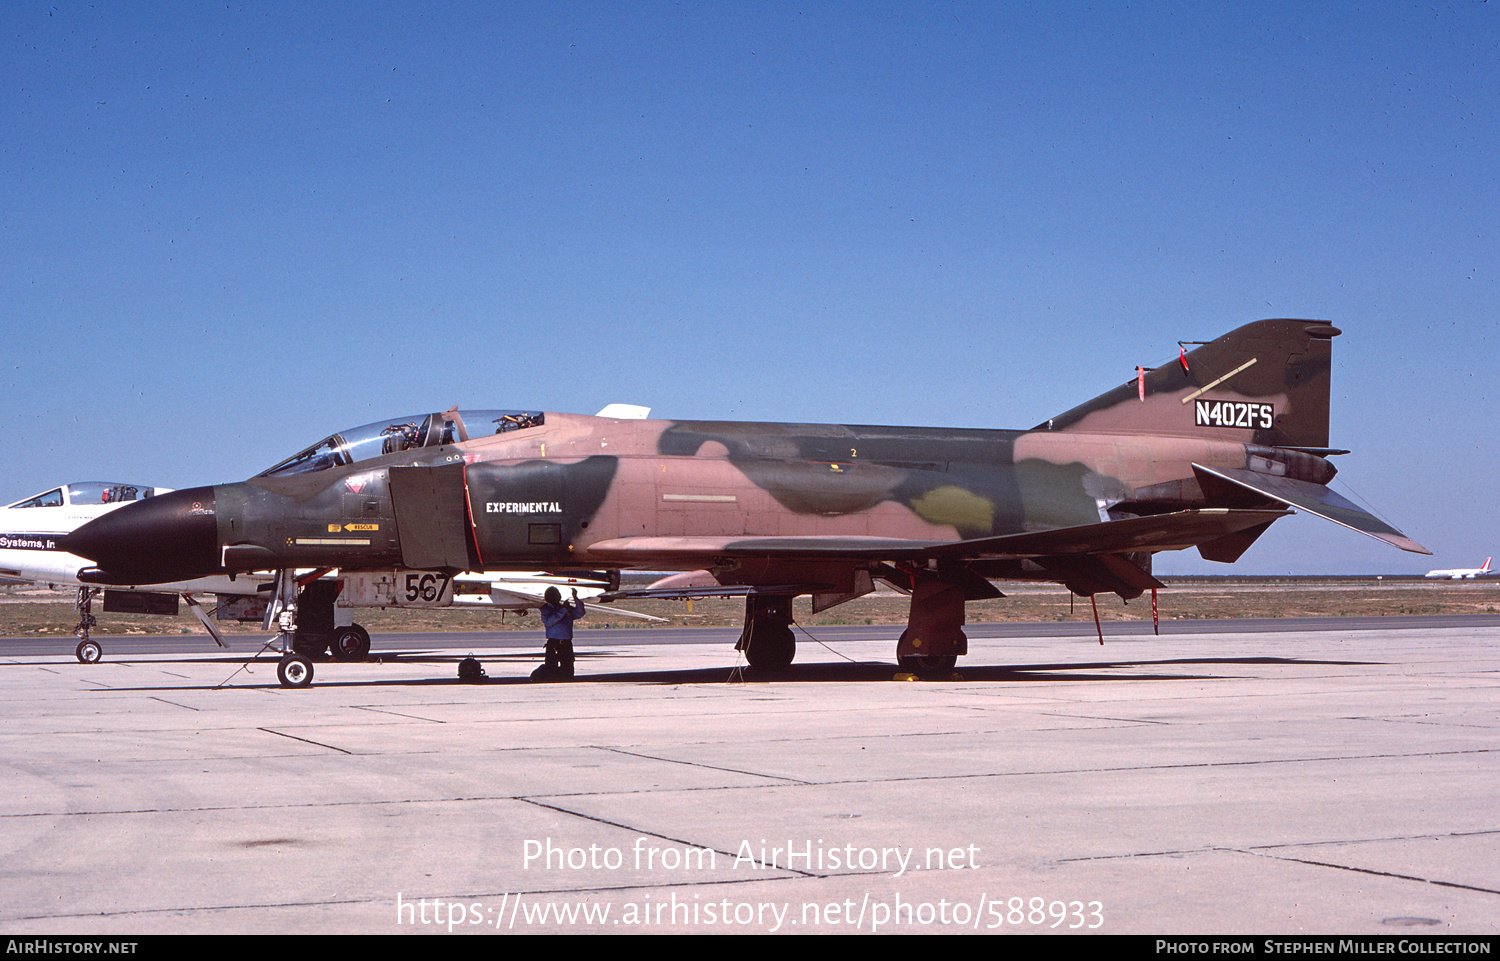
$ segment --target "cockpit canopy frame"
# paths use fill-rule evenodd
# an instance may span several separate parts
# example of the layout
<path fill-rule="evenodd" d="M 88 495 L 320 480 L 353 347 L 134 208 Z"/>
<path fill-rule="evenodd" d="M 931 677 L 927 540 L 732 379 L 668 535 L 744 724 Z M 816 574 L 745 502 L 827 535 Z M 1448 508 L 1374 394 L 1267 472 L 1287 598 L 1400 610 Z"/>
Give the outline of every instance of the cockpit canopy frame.
<path fill-rule="evenodd" d="M 93 481 L 68 484 L 5 506 L 5 510 L 43 507 L 88 506 L 127 502 L 146 499 L 155 495 L 159 489 L 144 485 Z"/>
<path fill-rule="evenodd" d="M 260 473 L 257 477 L 283 477 L 340 467 L 403 451 L 454 444 L 485 434 L 488 429 L 480 425 L 493 425 L 495 435 L 542 425 L 545 417 L 540 411 L 503 410 L 455 410 L 393 418 L 335 433 Z"/>

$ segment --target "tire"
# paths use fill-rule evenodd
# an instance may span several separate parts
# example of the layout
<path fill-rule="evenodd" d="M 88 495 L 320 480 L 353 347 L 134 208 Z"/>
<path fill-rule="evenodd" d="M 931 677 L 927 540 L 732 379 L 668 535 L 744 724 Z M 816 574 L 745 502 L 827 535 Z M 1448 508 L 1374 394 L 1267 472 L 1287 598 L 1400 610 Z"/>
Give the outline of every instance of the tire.
<path fill-rule="evenodd" d="M 102 648 L 98 643 L 92 640 L 84 640 L 79 643 L 75 650 L 75 655 L 80 663 L 87 664 L 97 663 L 102 657 Z"/>
<path fill-rule="evenodd" d="M 305 688 L 311 684 L 314 672 L 312 663 L 305 657 L 299 654 L 290 654 L 285 656 L 278 662 L 277 671 L 278 679 L 283 687 L 292 688 Z"/>
<path fill-rule="evenodd" d="M 370 650 L 371 642 L 369 633 L 361 625 L 354 624 L 347 627 L 337 629 L 328 647 L 332 656 L 336 661 L 359 662 L 366 660 Z"/>
<path fill-rule="evenodd" d="M 904 671 L 923 677 L 943 677 L 952 672 L 956 665 L 958 655 L 909 655 L 898 657 L 898 666 Z"/>
<path fill-rule="evenodd" d="M 756 672 L 777 673 L 786 670 L 795 658 L 795 635 L 789 626 L 761 627 L 755 631 L 744 651 L 747 664 Z"/>

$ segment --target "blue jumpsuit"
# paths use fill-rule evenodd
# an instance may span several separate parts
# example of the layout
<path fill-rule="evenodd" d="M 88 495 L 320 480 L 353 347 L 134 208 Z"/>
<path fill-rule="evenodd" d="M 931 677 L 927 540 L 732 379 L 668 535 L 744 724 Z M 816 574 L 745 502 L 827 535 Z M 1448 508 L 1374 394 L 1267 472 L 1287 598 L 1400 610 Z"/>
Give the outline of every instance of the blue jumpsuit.
<path fill-rule="evenodd" d="M 573 621 L 585 617 L 585 607 L 581 600 L 574 599 L 568 602 L 557 604 L 545 604 L 539 610 L 545 627 L 546 645 L 544 666 L 548 672 L 570 677 L 574 676 Z"/>

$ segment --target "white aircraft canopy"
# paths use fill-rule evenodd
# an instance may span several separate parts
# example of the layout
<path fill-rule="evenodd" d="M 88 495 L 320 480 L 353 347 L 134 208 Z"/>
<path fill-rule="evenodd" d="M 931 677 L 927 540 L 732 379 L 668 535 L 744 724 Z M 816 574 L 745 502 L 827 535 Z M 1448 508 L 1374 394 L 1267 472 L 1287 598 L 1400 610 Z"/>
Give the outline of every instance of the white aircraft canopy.
<path fill-rule="evenodd" d="M 410 416 L 381 421 L 333 434 L 314 445 L 262 472 L 261 477 L 287 476 L 324 470 L 407 450 L 457 443 L 490 433 L 503 433 L 541 425 L 544 420 L 542 412 L 505 410 L 451 410 L 445 412 Z"/>
<path fill-rule="evenodd" d="M 7 509 L 46 507 L 81 506 L 120 503 L 145 499 L 155 495 L 159 490 L 150 486 L 126 484 L 117 482 L 80 482 L 66 485 L 18 502 L 7 505 Z"/>

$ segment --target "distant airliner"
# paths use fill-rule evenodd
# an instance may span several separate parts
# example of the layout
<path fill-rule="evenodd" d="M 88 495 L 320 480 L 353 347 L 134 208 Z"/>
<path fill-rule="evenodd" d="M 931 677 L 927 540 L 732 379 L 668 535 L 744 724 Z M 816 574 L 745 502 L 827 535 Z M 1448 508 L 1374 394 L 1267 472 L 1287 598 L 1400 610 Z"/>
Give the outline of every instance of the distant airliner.
<path fill-rule="evenodd" d="M 1492 557 L 1487 557 L 1482 567 L 1473 569 L 1431 570 L 1424 577 L 1436 579 L 1473 579 L 1490 575 Z"/>

